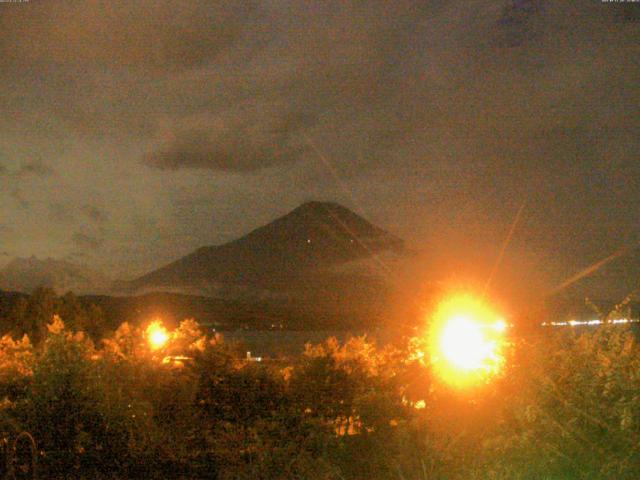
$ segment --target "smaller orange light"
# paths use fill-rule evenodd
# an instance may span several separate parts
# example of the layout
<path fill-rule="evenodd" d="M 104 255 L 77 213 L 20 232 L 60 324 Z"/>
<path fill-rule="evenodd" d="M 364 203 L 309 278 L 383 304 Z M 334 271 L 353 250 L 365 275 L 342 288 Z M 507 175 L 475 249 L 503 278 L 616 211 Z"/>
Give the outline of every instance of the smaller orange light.
<path fill-rule="evenodd" d="M 163 347 L 167 342 L 169 338 L 169 335 L 166 329 L 159 320 L 154 320 L 147 328 L 146 332 L 148 340 L 152 349 L 156 350 Z"/>

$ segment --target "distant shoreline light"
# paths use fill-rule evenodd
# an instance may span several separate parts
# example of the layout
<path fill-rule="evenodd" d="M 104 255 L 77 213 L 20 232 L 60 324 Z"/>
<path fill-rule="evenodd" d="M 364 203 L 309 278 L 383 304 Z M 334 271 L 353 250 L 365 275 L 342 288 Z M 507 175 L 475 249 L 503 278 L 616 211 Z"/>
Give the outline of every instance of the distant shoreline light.
<path fill-rule="evenodd" d="M 618 318 L 619 319 L 603 320 L 598 319 L 588 320 L 574 320 L 555 322 L 557 321 L 546 322 L 542 322 L 541 326 L 588 326 L 608 324 L 621 324 L 640 323 L 640 319 Z"/>

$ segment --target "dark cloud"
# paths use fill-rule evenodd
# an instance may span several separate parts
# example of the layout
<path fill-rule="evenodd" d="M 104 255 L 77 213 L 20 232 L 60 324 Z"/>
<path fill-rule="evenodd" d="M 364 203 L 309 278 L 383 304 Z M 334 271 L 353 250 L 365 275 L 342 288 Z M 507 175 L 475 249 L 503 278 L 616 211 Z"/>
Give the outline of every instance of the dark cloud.
<path fill-rule="evenodd" d="M 23 180 L 30 177 L 41 178 L 47 177 L 52 175 L 55 173 L 54 169 L 39 159 L 28 160 L 22 161 L 18 167 L 14 169 L 11 169 L 0 163 L 0 176 L 6 176 L 11 178 L 14 180 Z"/>
<path fill-rule="evenodd" d="M 497 23 L 497 35 L 498 45 L 513 47 L 520 46 L 535 40 L 543 35 L 545 26 L 544 19 L 544 7 L 546 2 L 542 0 L 511 0 L 505 4 Z"/>
<path fill-rule="evenodd" d="M 97 223 L 105 223 L 108 219 L 108 214 L 103 210 L 93 205 L 84 205 L 82 208 L 83 213 L 91 220 Z"/>
<path fill-rule="evenodd" d="M 241 115 L 248 118 L 231 121 L 249 129 L 248 134 L 265 132 L 267 144 L 250 147 L 271 156 L 281 148 L 278 132 L 289 115 L 325 114 L 378 102 L 391 86 L 387 81 L 396 59 L 405 49 L 405 37 L 421 19 L 437 10 L 427 2 L 419 8 L 414 2 L 404 0 L 392 3 L 376 1 L 367 5 L 331 3 L 325 5 L 300 3 L 255 5 L 251 2 L 141 2 L 112 6 L 99 2 L 88 5 L 60 3 L 31 5 L 11 10 L 2 17 L 5 43 L 0 42 L 0 51 L 11 68 L 4 71 L 10 81 L 20 77 L 21 89 L 10 92 L 0 103 L 0 109 L 32 114 L 34 123 L 42 124 L 41 112 L 45 111 L 64 120 L 64 124 L 87 136 L 122 135 L 152 136 L 162 131 L 161 124 L 166 121 L 177 126 L 175 136 L 188 134 L 182 124 L 203 115 L 215 118 Z M 247 105 L 260 105 L 262 118 L 256 120 Z M 167 148 L 162 138 L 157 148 Z"/>
<path fill-rule="evenodd" d="M 168 0 L 142 0 L 134 2 L 71 2 L 54 0 L 50 2 L 31 2 L 27 5 L 1 5 L 0 28 L 7 33 L 0 44 L 0 51 L 5 64 L 22 67 L 26 64 L 75 65 L 85 68 L 88 64 L 99 68 L 144 67 L 162 70 L 198 65 L 213 58 L 232 43 L 242 30 L 256 7 L 252 0 L 240 2 L 228 0 L 179 2 Z"/>
<path fill-rule="evenodd" d="M 78 251 L 74 251 L 65 256 L 64 259 L 65 260 L 72 263 L 83 263 L 83 264 L 91 260 L 90 255 L 89 255 L 85 252 Z"/>
<path fill-rule="evenodd" d="M 549 0 L 454 1 L 450 0 L 237 2 L 209 1 L 66 2 L 53 1 L 0 6 L 0 79 L 5 87 L 0 98 L 0 125 L 3 135 L 0 181 L 9 198 L 2 211 L 31 233 L 41 224 L 43 242 L 87 249 L 104 237 L 104 248 L 125 265 L 158 262 L 158 249 L 168 258 L 215 240 L 223 224 L 225 240 L 242 234 L 310 195 L 345 202 L 381 224 L 414 241 L 439 245 L 443 251 L 496 249 L 521 202 L 528 199 L 519 233 L 530 251 L 545 252 L 567 270 L 581 258 L 594 258 L 640 235 L 640 172 L 637 165 L 640 120 L 637 5 Z M 42 205 L 59 204 L 75 215 L 64 220 L 88 238 L 49 240 L 61 218 Z"/>
<path fill-rule="evenodd" d="M 89 250 L 96 250 L 100 248 L 104 243 L 102 239 L 93 236 L 78 232 L 76 232 L 72 237 L 72 241 L 75 246 L 82 249 Z"/>
<path fill-rule="evenodd" d="M 16 187 L 10 191 L 10 195 L 15 201 L 22 209 L 27 209 L 31 207 L 31 202 L 27 199 L 25 194 L 20 188 Z"/>
<path fill-rule="evenodd" d="M 39 160 L 29 160 L 21 164 L 16 173 L 17 176 L 21 177 L 27 176 L 44 177 L 52 175 L 54 171 L 50 166 L 46 165 L 43 161 Z"/>
<path fill-rule="evenodd" d="M 61 224 L 67 224 L 72 222 L 74 218 L 73 212 L 69 205 L 57 202 L 53 202 L 48 205 L 49 213 L 53 219 Z"/>
<path fill-rule="evenodd" d="M 305 142 L 301 132 L 313 123 L 313 118 L 305 115 L 283 115 L 278 112 L 257 110 L 249 113 L 245 112 L 209 119 L 205 124 L 171 134 L 161 147 L 147 156 L 145 160 L 146 164 L 162 169 L 199 168 L 236 172 L 253 171 L 273 165 L 290 163 L 300 159 L 305 150 Z"/>
<path fill-rule="evenodd" d="M 238 2 L 230 0 L 177 2 L 169 0 L 143 0 L 135 2 L 68 2 L 55 0 L 51 2 L 29 2 L 18 7 L 0 2 L 0 56 L 2 64 L 0 76 L 8 92 L 0 101 L 0 110 L 13 117 L 19 112 L 22 124 L 38 124 L 37 131 L 31 130 L 30 135 L 41 135 L 46 130 L 55 135 L 56 128 L 51 127 L 51 117 L 55 116 L 84 136 L 95 137 L 149 134 L 155 125 L 155 119 L 147 117 L 149 113 L 163 113 L 172 105 L 156 103 L 157 97 L 170 98 L 166 89 L 159 90 L 155 82 L 164 83 L 168 76 L 207 65 L 234 45 L 250 26 L 257 7 L 253 0 Z"/>

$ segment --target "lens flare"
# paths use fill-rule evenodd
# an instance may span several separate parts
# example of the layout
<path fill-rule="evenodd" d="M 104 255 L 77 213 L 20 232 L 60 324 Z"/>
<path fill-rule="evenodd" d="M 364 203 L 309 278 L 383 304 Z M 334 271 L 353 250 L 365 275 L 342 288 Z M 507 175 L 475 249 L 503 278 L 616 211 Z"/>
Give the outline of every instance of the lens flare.
<path fill-rule="evenodd" d="M 155 320 L 148 326 L 146 331 L 148 340 L 150 345 L 153 350 L 156 350 L 163 347 L 167 342 L 169 338 L 169 334 L 165 328 L 159 320 Z"/>
<path fill-rule="evenodd" d="M 499 373 L 504 363 L 503 349 L 506 343 L 505 338 L 507 323 L 482 301 L 470 295 L 464 294 L 450 297 L 441 302 L 433 317 L 429 333 L 429 349 L 431 353 L 431 360 L 435 371 L 442 380 L 451 385 L 460 387 L 482 382 Z"/>

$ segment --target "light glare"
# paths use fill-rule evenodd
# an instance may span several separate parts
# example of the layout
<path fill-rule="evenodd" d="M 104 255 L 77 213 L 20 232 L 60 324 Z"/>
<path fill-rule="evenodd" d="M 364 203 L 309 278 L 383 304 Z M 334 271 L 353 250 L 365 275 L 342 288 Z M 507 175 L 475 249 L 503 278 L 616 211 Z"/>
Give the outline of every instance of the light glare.
<path fill-rule="evenodd" d="M 499 372 L 504 362 L 502 350 L 505 343 L 504 336 L 508 325 L 505 320 L 499 317 L 483 302 L 469 295 L 455 295 L 444 300 L 438 307 L 432 321 L 429 336 L 429 343 L 434 369 L 441 379 L 454 386 L 464 386 L 484 380 Z"/>
<path fill-rule="evenodd" d="M 165 345 L 169 338 L 168 332 L 164 327 L 160 321 L 156 320 L 149 325 L 147 329 L 147 335 L 151 348 L 155 350 L 161 348 Z"/>

